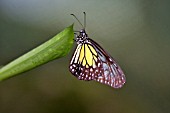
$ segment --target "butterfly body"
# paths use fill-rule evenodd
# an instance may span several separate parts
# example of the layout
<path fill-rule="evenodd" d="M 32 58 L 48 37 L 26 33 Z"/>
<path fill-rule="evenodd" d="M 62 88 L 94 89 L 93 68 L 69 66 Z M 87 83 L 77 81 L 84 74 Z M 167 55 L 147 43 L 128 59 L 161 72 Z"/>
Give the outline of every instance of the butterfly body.
<path fill-rule="evenodd" d="M 126 81 L 125 75 L 120 67 L 116 62 L 101 46 L 91 39 L 88 36 L 85 30 L 86 29 L 82 29 L 76 37 L 75 41 L 77 42 L 77 46 L 70 62 L 69 68 L 71 73 L 80 80 L 91 81 L 89 80 L 94 80 L 101 83 L 108 85 L 115 88 L 121 88 L 124 84 Z"/>

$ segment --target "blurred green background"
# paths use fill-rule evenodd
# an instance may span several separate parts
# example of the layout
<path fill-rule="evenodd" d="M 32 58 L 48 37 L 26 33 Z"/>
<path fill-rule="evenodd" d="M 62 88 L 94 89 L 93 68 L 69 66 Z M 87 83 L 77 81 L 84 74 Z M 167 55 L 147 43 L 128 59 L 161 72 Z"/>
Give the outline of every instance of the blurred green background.
<path fill-rule="evenodd" d="M 125 72 L 127 80 L 126 85 L 121 89 L 113 89 L 110 87 L 93 81 L 89 82 L 80 81 L 71 74 L 68 69 L 70 59 L 74 50 L 67 56 L 49 63 L 0 83 L 0 113 L 72 113 L 70 112 L 79 113 L 150 113 L 166 113 L 170 112 L 170 70 L 170 1 L 162 0 L 109 0 L 104 1 L 100 0 L 27 0 L 0 0 L 0 64 L 1 66 L 6 64 L 44 42 L 74 22 L 76 31 L 80 29 L 79 25 L 70 14 L 73 13 L 83 22 L 83 12 L 87 12 L 87 32 L 90 38 L 94 39 L 97 42 L 115 58 Z"/>

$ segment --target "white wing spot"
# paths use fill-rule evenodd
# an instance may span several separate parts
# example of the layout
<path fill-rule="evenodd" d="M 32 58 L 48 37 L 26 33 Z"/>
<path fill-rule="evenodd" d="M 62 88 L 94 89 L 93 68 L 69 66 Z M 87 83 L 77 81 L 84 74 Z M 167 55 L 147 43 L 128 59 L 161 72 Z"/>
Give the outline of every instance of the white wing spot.
<path fill-rule="evenodd" d="M 70 70 L 73 72 L 76 70 L 74 69 Z"/>
<path fill-rule="evenodd" d="M 90 69 L 91 73 L 93 70 L 91 67 Z"/>
<path fill-rule="evenodd" d="M 100 65 L 102 64 L 98 63 L 98 67 L 100 67 Z"/>
<path fill-rule="evenodd" d="M 74 66 L 70 66 L 70 69 L 74 68 L 72 67 Z"/>

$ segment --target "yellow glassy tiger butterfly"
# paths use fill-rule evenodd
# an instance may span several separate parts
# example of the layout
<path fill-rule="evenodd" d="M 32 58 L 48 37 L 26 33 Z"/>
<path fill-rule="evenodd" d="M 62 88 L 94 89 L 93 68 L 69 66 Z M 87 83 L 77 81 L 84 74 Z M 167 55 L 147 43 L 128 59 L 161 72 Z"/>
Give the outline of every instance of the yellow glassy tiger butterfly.
<path fill-rule="evenodd" d="M 89 81 L 94 80 L 101 83 L 108 85 L 114 88 L 120 88 L 125 84 L 126 80 L 125 76 L 122 70 L 118 64 L 116 62 L 101 46 L 91 39 L 88 36 L 85 30 L 86 22 L 86 14 L 84 11 L 84 27 L 78 19 L 74 14 L 70 14 L 75 17 L 75 18 L 80 24 L 83 28 L 77 33 L 75 33 L 76 37 L 75 41 L 77 42 L 77 46 L 70 62 L 69 69 L 72 74 L 80 80 L 82 80 Z"/>

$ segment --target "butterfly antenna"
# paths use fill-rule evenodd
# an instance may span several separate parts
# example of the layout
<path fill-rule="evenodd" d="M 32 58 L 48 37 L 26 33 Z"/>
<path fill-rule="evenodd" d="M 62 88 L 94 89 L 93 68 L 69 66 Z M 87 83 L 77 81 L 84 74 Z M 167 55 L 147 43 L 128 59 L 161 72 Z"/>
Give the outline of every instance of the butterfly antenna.
<path fill-rule="evenodd" d="M 77 17 L 73 14 L 71 14 L 79 23 L 83 28 L 84 28 L 84 27 Z"/>
<path fill-rule="evenodd" d="M 84 12 L 83 11 L 84 15 L 84 30 L 86 27 L 86 13 Z"/>

